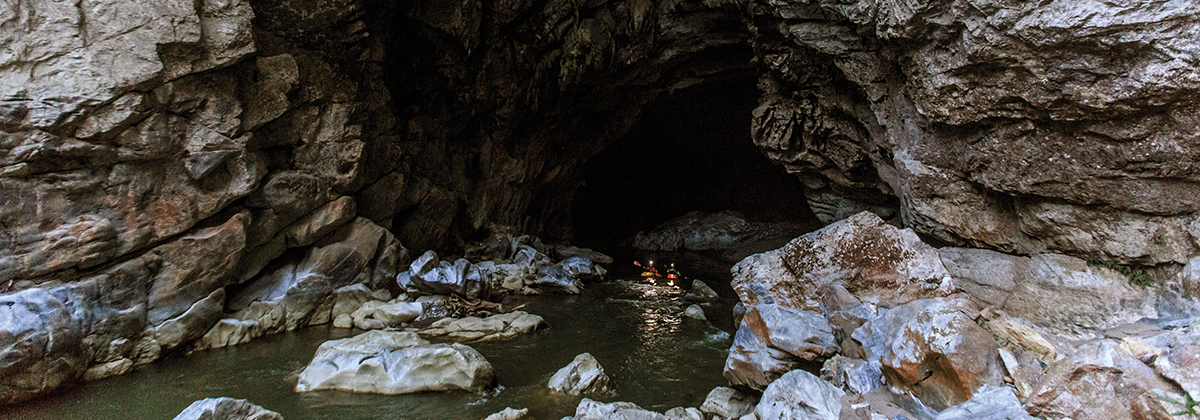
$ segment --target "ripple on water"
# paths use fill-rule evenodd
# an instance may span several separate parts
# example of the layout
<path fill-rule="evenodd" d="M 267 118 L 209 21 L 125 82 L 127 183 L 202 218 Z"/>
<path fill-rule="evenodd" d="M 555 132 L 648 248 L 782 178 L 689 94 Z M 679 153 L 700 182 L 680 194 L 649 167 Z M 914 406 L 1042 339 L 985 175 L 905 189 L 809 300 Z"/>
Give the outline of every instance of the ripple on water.
<path fill-rule="evenodd" d="M 507 407 L 528 408 L 535 418 L 559 418 L 572 414 L 580 398 L 554 393 L 544 386 L 549 377 L 579 354 L 588 351 L 599 360 L 616 384 L 615 394 L 596 398 L 603 401 L 626 400 L 660 412 L 676 406 L 698 406 L 712 388 L 728 384 L 721 374 L 729 344 L 732 301 L 705 305 L 712 324 L 684 317 L 683 289 L 634 279 L 588 284 L 584 294 L 575 296 L 543 296 L 520 300 L 526 311 L 545 317 L 551 328 L 506 341 L 471 344 L 493 364 L 500 387 L 483 395 L 463 392 L 387 395 L 326 391 L 299 393 L 293 391 L 298 376 L 323 341 L 355 335 L 358 331 L 318 327 L 266 337 L 240 346 L 212 350 L 154 363 L 132 373 L 71 388 L 51 397 L 6 409 L 0 418 L 33 419 L 64 418 L 114 419 L 135 418 L 171 418 L 196 399 L 224 396 L 246 399 L 280 413 L 290 420 L 333 418 L 378 419 L 411 419 L 482 418 Z"/>

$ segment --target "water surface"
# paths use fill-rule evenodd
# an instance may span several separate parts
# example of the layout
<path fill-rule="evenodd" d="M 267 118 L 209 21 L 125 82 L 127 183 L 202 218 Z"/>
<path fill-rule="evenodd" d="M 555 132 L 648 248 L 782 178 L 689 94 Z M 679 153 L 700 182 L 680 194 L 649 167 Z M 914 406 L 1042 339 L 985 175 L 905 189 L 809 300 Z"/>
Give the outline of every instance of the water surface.
<path fill-rule="evenodd" d="M 480 419 L 505 407 L 528 408 L 537 419 L 556 419 L 572 414 L 580 398 L 553 393 L 544 386 L 551 375 L 583 351 L 594 355 L 616 383 L 615 394 L 591 397 L 603 401 L 629 401 L 659 412 L 678 406 L 699 406 L 712 387 L 728 385 L 721 374 L 733 327 L 730 312 L 733 301 L 729 291 L 720 291 L 727 300 L 703 306 L 711 321 L 707 323 L 682 316 L 686 305 L 681 288 L 653 283 L 637 277 L 625 276 L 630 279 L 588 284 L 583 294 L 575 296 L 542 296 L 513 298 L 505 305 L 526 304 L 523 310 L 544 317 L 551 327 L 510 340 L 468 344 L 481 352 L 494 367 L 500 387 L 483 395 L 463 392 L 384 395 L 330 391 L 299 393 L 292 391 L 298 376 L 322 342 L 363 332 L 320 326 L 261 338 L 246 344 L 162 360 L 128 374 L 71 387 L 49 397 L 5 409 L 2 418 L 33 419 L 170 419 L 196 399 L 224 396 L 245 399 L 281 414 L 288 419 Z M 727 278 L 707 282 L 728 282 Z"/>

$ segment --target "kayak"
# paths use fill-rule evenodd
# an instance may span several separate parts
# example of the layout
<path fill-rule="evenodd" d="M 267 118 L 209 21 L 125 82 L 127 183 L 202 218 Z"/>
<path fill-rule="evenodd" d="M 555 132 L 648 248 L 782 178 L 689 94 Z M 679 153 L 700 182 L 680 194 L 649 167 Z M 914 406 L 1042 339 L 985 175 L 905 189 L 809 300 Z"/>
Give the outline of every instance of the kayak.
<path fill-rule="evenodd" d="M 646 271 L 641 274 L 642 277 L 661 277 L 661 274 L 649 271 Z"/>

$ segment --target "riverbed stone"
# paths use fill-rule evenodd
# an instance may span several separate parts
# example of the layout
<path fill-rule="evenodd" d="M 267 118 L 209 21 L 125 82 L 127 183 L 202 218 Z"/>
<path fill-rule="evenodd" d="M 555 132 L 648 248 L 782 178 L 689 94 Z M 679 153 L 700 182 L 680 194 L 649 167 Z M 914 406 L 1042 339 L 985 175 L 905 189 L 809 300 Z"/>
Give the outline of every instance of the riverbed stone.
<path fill-rule="evenodd" d="M 246 400 L 222 397 L 218 398 L 208 398 L 195 401 L 174 418 L 174 420 L 283 420 L 282 416 L 278 413 L 253 404 Z"/>
<path fill-rule="evenodd" d="M 226 318 L 218 321 L 198 340 L 192 345 L 192 349 L 196 350 L 225 347 L 245 343 L 264 334 L 257 321 L 253 320 L 243 320 L 232 318 Z"/>
<path fill-rule="evenodd" d="M 547 325 L 542 317 L 521 311 L 515 311 L 510 313 L 498 314 L 484 318 L 470 317 L 460 319 L 446 318 L 436 321 L 428 327 L 417 331 L 424 338 L 458 342 L 477 341 L 503 340 L 512 338 L 518 335 L 528 333 Z"/>
<path fill-rule="evenodd" d="M 637 405 L 632 403 L 619 401 L 605 404 L 588 398 L 583 398 L 577 406 L 574 416 L 569 418 L 576 420 L 670 420 L 665 415 L 644 409 Z"/>
<path fill-rule="evenodd" d="M 374 318 L 380 320 L 385 326 L 392 327 L 403 325 L 416 319 L 423 313 L 423 304 L 412 302 L 389 302 L 378 306 L 373 313 Z"/>
<path fill-rule="evenodd" d="M 718 420 L 731 419 L 737 419 L 745 415 L 753 412 L 757 402 L 754 396 L 729 387 L 717 387 L 709 392 L 699 409 L 700 411 L 709 415 Z"/>
<path fill-rule="evenodd" d="M 81 379 L 84 381 L 93 381 L 119 375 L 125 374 L 131 370 L 134 364 L 131 359 L 124 358 L 117 360 L 91 366 L 84 372 Z"/>
<path fill-rule="evenodd" d="M 715 301 L 720 299 L 720 296 L 710 287 L 701 280 L 697 279 L 693 280 L 691 288 L 688 293 L 687 297 L 690 298 L 702 301 Z"/>
<path fill-rule="evenodd" d="M 295 391 L 304 392 L 325 389 L 335 389 L 386 394 L 398 394 L 428 391 L 464 390 L 478 393 L 494 383 L 494 373 L 490 364 L 475 349 L 459 344 L 431 344 L 412 332 L 371 331 L 354 337 L 327 341 L 319 347 L 311 363 L 301 373 Z"/>
<path fill-rule="evenodd" d="M 846 394 L 841 389 L 803 370 L 794 370 L 783 375 L 767 387 L 754 411 L 757 418 L 762 420 L 771 419 L 839 420 L 842 407 L 840 399 Z"/>
<path fill-rule="evenodd" d="M 685 310 L 684 315 L 690 318 L 696 319 L 702 321 L 707 321 L 703 308 L 698 305 L 693 304 L 688 306 Z"/>
<path fill-rule="evenodd" d="M 529 410 L 527 409 L 514 409 L 510 407 L 506 407 L 504 410 L 490 415 L 483 420 L 519 420 L 529 418 L 528 414 Z"/>
<path fill-rule="evenodd" d="M 601 394 L 611 391 L 611 381 L 598 361 L 589 353 L 582 353 L 574 358 L 572 362 L 555 373 L 550 379 L 548 383 L 549 388 L 555 391 L 577 396 L 587 394 Z"/>
<path fill-rule="evenodd" d="M 938 251 L 920 240 L 912 230 L 898 229 L 885 223 L 875 214 L 863 212 L 793 240 L 780 249 L 750 256 L 740 262 L 732 269 L 734 276 L 732 283 L 741 300 L 749 306 L 761 303 L 776 304 L 805 310 L 819 310 L 821 285 L 841 284 L 861 301 L 877 306 L 892 307 L 917 299 L 949 295 L 955 288 L 939 257 Z"/>

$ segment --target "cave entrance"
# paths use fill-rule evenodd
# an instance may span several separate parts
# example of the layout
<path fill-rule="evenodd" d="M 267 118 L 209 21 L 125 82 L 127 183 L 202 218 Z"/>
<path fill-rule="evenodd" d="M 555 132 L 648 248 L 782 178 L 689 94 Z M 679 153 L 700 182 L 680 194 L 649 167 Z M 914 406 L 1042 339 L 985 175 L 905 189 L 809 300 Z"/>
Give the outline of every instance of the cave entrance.
<path fill-rule="evenodd" d="M 584 169 L 584 185 L 577 191 L 571 210 L 575 244 L 611 253 L 619 251 L 624 242 L 639 231 L 650 231 L 662 223 L 692 211 L 716 212 L 723 210 L 738 210 L 751 220 L 800 222 L 811 230 L 820 226 L 808 207 L 800 180 L 769 160 L 755 146 L 750 135 L 750 122 L 758 97 L 755 76 L 748 76 L 707 83 L 677 91 L 647 107 L 629 131 L 587 162 Z"/>

